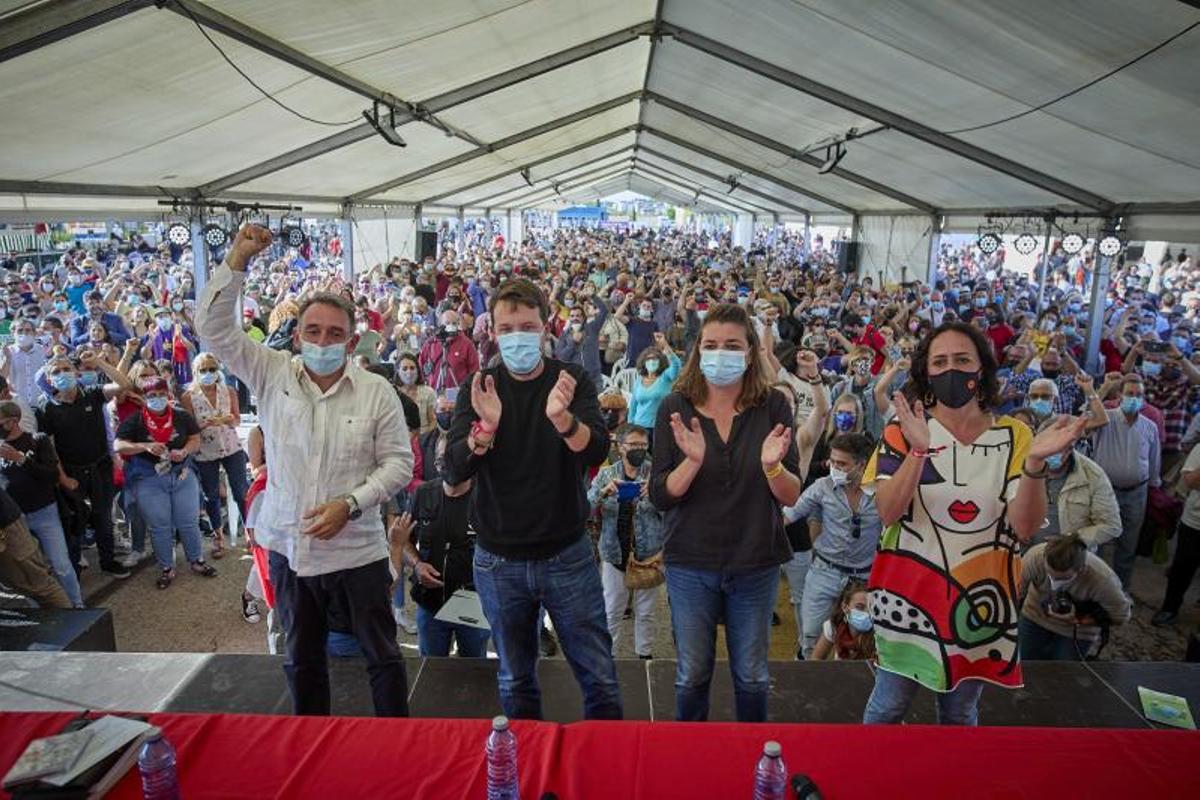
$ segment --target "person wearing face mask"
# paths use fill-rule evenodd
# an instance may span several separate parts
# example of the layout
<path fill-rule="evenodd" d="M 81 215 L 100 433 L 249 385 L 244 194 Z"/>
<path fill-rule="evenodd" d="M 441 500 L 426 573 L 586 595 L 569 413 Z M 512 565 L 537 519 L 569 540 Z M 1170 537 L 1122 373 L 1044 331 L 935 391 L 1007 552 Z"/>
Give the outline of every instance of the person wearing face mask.
<path fill-rule="evenodd" d="M 888 385 L 880 383 L 880 379 L 872 375 L 873 352 L 866 347 L 853 347 L 846 358 L 847 368 L 847 375 L 831 389 L 831 396 L 834 404 L 842 394 L 851 394 L 858 399 L 863 411 L 862 422 L 863 430 L 877 440 L 883 429 L 883 412 L 887 407 Z"/>
<path fill-rule="evenodd" d="M 1121 536 L 1122 530 L 1120 512 L 1115 494 L 1109 479 L 1100 465 L 1073 447 L 1065 451 L 1047 456 L 1046 463 L 1048 472 L 1046 480 L 1047 496 L 1046 524 L 1027 542 L 1022 544 L 1022 553 L 1062 533 L 1072 533 L 1080 537 L 1092 552 Z M 1055 422 L 1048 418 L 1036 429 L 1043 430 L 1052 426 Z"/>
<path fill-rule="evenodd" d="M 1014 584 L 1020 569 L 1018 548 L 1042 526 L 1046 509 L 1046 457 L 1069 449 L 1083 433 L 1086 420 L 1061 417 L 1034 438 L 1028 428 L 1010 417 L 996 417 L 992 410 L 999 402 L 994 347 L 974 326 L 956 322 L 943 324 L 918 345 L 905 393 L 893 396 L 896 417 L 889 423 L 861 482 L 875 487 L 875 502 L 884 529 L 868 582 L 880 666 L 863 716 L 866 723 L 900 723 L 922 685 L 936 692 L 938 720 L 942 724 L 977 725 L 978 703 L 985 682 L 1014 689 L 1023 683 L 1016 643 L 1018 600 Z M 988 610 L 977 613 L 955 613 L 969 603 Z"/>
<path fill-rule="evenodd" d="M 810 661 L 837 660 L 858 660 L 875 661 L 875 646 L 873 630 L 873 622 L 869 608 L 869 595 L 863 582 L 851 581 L 846 584 L 833 608 L 833 613 L 822 624 L 821 632 L 810 656 Z"/>
<path fill-rule="evenodd" d="M 603 369 L 600 341 L 600 333 L 609 315 L 603 303 L 590 299 L 582 306 L 575 306 L 569 310 L 567 323 L 555 346 L 555 357 L 560 360 L 581 365 L 597 386 L 601 385 Z"/>
<path fill-rule="evenodd" d="M 1057 347 L 1049 347 L 1044 351 L 1039 368 L 1032 368 L 1028 359 L 1017 365 L 1005 387 L 1007 394 L 1018 397 L 1029 394 L 1031 385 L 1039 379 L 1052 381 L 1055 386 L 1053 404 L 1053 412 L 1057 414 L 1068 414 L 1077 413 L 1086 399 L 1090 403 L 1092 399 L 1090 395 L 1086 395 L 1076 380 L 1080 372 L 1079 367 L 1069 354 L 1064 353 Z M 1032 348 L 1026 355 L 1032 358 Z"/>
<path fill-rule="evenodd" d="M 402 353 L 395 359 L 396 384 L 399 391 L 413 401 L 418 406 L 420 422 L 419 434 L 426 434 L 433 430 L 436 424 L 435 413 L 435 404 L 439 393 L 426 383 L 419 367 L 418 358 L 411 353 Z"/>
<path fill-rule="evenodd" d="M 217 560 L 223 556 L 225 535 L 229 532 L 222 524 L 222 506 L 219 488 L 222 467 L 226 475 L 230 494 L 242 519 L 245 515 L 245 499 L 248 488 L 246 464 L 248 459 L 238 436 L 241 415 L 236 391 L 225 383 L 217 359 L 210 353 L 199 353 L 192 363 L 196 379 L 181 398 L 181 405 L 197 423 L 201 441 L 195 459 L 204 498 L 204 507 L 213 530 L 212 557 Z"/>
<path fill-rule="evenodd" d="M 766 721 L 768 698 L 768 643 L 781 566 L 792 559 L 780 508 L 794 504 L 800 496 L 799 454 L 793 439 L 794 413 L 782 393 L 775 390 L 751 320 L 742 306 L 723 304 L 711 308 L 672 392 L 658 407 L 650 498 L 665 515 L 667 584 L 678 655 L 676 678 L 676 719 L 703 722 L 708 716 L 717 620 L 724 614 L 737 721 Z"/>
<path fill-rule="evenodd" d="M 603 589 L 584 525 L 591 513 L 586 494 L 586 471 L 604 462 L 610 443 L 593 383 L 581 367 L 542 356 L 549 312 L 548 298 L 529 280 L 516 277 L 501 284 L 491 298 L 490 312 L 501 363 L 477 373 L 459 392 L 446 451 L 446 470 L 453 482 L 476 478 L 472 523 L 478 535 L 474 559 L 475 584 L 500 658 L 499 691 L 503 710 L 511 718 L 541 718 L 541 697 L 536 675 L 539 610 L 544 607 L 558 633 L 564 654 L 572 663 L 584 697 L 584 716 L 589 719 L 621 718 L 622 708 L 603 603 Z"/>
<path fill-rule="evenodd" d="M 193 378 L 191 365 L 193 356 L 199 349 L 198 341 L 190 327 L 176 320 L 169 309 L 157 308 L 154 312 L 154 328 L 143 340 L 141 350 L 142 359 L 158 361 L 165 360 L 171 362 L 171 371 L 177 384 L 181 386 L 189 385 Z M 242 333 L 239 325 L 237 333 Z"/>
<path fill-rule="evenodd" d="M 440 479 L 445 471 L 445 452 L 455 404 L 455 400 L 444 393 L 436 396 L 434 408 L 434 427 L 421 436 L 419 442 L 422 452 L 423 476 L 429 480 Z"/>
<path fill-rule="evenodd" d="M 665 332 L 655 320 L 654 300 L 629 292 L 614 316 L 625 325 L 628 335 L 628 346 L 625 354 L 631 363 L 636 363 L 644 350 L 652 345 L 655 332 Z M 630 314 L 630 308 L 635 309 L 635 315 Z"/>
<path fill-rule="evenodd" d="M 1131 618 L 1132 605 L 1115 574 L 1102 559 L 1090 552 L 1085 539 L 1073 534 L 1055 536 L 1031 549 L 1023 555 L 1019 594 L 1024 596 L 1019 627 L 1021 658 L 1033 660 L 1083 660 L 1102 639 L 1102 628 L 1122 625 Z"/>
<path fill-rule="evenodd" d="M 426 340 L 419 353 L 418 361 L 426 381 L 436 391 L 459 387 L 475 372 L 480 368 L 479 354 L 470 338 L 461 330 L 459 313 L 453 309 L 441 313 L 441 326 L 435 335 Z"/>
<path fill-rule="evenodd" d="M 0 375 L 6 377 L 13 391 L 27 403 L 31 405 L 39 401 L 43 391 L 37 381 L 38 372 L 42 370 L 50 356 L 48 349 L 36 340 L 36 326 L 31 321 L 23 320 L 13 324 L 14 343 L 0 347 Z"/>
<path fill-rule="evenodd" d="M 3 400 L 0 404 L 0 472 L 5 480 L 5 491 L 20 507 L 30 531 L 38 541 L 52 571 L 75 608 L 85 607 L 75 566 L 72 562 L 55 494 L 59 465 L 52 441 L 44 434 L 27 432 L 21 427 L 22 409 L 15 403 Z"/>
<path fill-rule="evenodd" d="M 629 423 L 649 430 L 657 416 L 657 410 L 663 399 L 670 393 L 674 382 L 679 373 L 682 362 L 669 345 L 665 336 L 661 333 L 655 332 L 653 345 L 643 350 L 636 367 L 638 374 L 632 385 L 628 416 Z"/>
<path fill-rule="evenodd" d="M 871 488 L 864 490 L 860 481 L 873 447 L 872 440 L 862 434 L 847 433 L 835 436 L 830 444 L 829 475 L 817 480 L 806 489 L 796 504 L 784 509 L 784 518 L 789 523 L 802 518 L 819 518 L 821 523 L 819 534 L 813 537 L 811 564 L 805 579 L 801 610 L 801 656 L 806 659 L 810 656 L 833 604 L 849 581 L 865 581 L 872 564 L 881 529 Z"/>
<path fill-rule="evenodd" d="M 1108 424 L 1096 432 L 1093 439 L 1094 446 L 1093 457 L 1111 481 L 1120 511 L 1122 532 L 1113 547 L 1113 569 L 1124 587 L 1129 587 L 1137 556 L 1137 547 L 1145 516 L 1149 488 L 1160 486 L 1162 465 L 1161 443 L 1156 426 L 1140 412 L 1145 400 L 1145 388 L 1140 376 L 1130 375 L 1122 379 L 1120 407 L 1107 410 Z"/>
<path fill-rule="evenodd" d="M 1191 410 L 1190 399 L 1195 387 L 1200 385 L 1200 369 L 1182 355 L 1173 344 L 1162 345 L 1157 339 L 1143 338 L 1133 345 L 1126 354 L 1121 371 L 1127 374 L 1142 374 L 1144 389 L 1144 402 L 1159 409 L 1163 415 L 1164 431 L 1161 440 L 1163 472 L 1171 471 L 1182 459 L 1182 438 L 1187 429 Z"/>
<path fill-rule="evenodd" d="M 130 491 L 138 498 L 137 506 L 146 526 L 160 571 L 156 584 L 160 590 L 168 588 L 175 578 L 175 534 L 177 530 L 192 572 L 203 577 L 216 577 L 216 570 L 204 561 L 201 535 L 198 523 L 201 500 L 200 484 L 196 476 L 192 457 L 200 448 L 201 431 L 192 415 L 179 406 L 172 405 L 166 382 L 159 377 L 142 384 L 144 406 L 140 414 L 131 415 L 118 427 L 114 444 L 116 452 L 125 457 L 125 478 Z"/>
<path fill-rule="evenodd" d="M 354 331 L 355 308 L 338 295 L 313 293 L 299 306 L 291 345 L 298 355 L 255 344 L 236 325 L 236 305 L 249 261 L 272 242 L 270 231 L 250 224 L 239 231 L 197 304 L 197 326 L 212 353 L 251 388 L 258 399 L 260 422 L 271 467 L 255 524 L 255 542 L 269 551 L 269 578 L 285 634 L 287 655 L 284 667 L 296 714 L 330 714 L 326 607 L 338 596 L 354 609 L 349 624 L 366 658 L 375 712 L 382 716 L 404 716 L 408 713 L 405 670 L 398 646 L 390 595 L 391 577 L 381 507 L 411 481 L 414 457 L 400 403 L 389 381 L 347 363 L 357 341 Z"/>
<path fill-rule="evenodd" d="M 589 502 L 600 518 L 599 552 L 606 617 L 615 657 L 623 613 L 632 594 L 634 619 L 633 650 L 640 659 L 652 658 L 654 630 L 654 613 L 658 603 L 663 575 L 661 554 L 664 536 L 662 515 L 649 500 L 647 492 L 651 470 L 648 431 L 637 424 L 625 424 L 615 431 L 620 460 L 599 470 L 592 482 L 588 494 Z"/>
<path fill-rule="evenodd" d="M 377 331 L 372 329 L 369 319 L 364 308 L 359 307 L 356 312 L 356 320 L 355 331 L 358 336 L 358 341 L 353 355 L 363 357 L 367 363 L 372 365 L 380 363 L 380 353 L 384 344 L 384 337 Z"/>
<path fill-rule="evenodd" d="M 112 457 L 104 404 L 133 387 L 125 375 L 87 351 L 78 362 L 78 369 L 103 371 L 114 383 L 84 389 L 79 385 L 77 364 L 65 358 L 53 358 L 48 363 L 44 372 L 52 390 L 37 409 L 38 429 L 51 437 L 60 462 L 58 482 L 62 489 L 75 494 L 88 501 L 90 512 L 85 524 L 95 532 L 101 570 L 117 578 L 126 578 L 131 573 L 116 560 L 111 510 L 114 493 Z M 78 564 L 83 531 L 77 526 L 67 534 L 73 564 Z"/>

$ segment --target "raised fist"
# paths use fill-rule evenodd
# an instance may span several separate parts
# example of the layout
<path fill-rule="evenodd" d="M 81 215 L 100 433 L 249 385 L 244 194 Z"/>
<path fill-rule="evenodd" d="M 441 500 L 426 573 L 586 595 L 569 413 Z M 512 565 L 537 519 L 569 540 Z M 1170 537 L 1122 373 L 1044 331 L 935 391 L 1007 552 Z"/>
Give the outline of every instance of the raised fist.
<path fill-rule="evenodd" d="M 271 232 L 266 228 L 253 224 L 249 224 L 240 229 L 235 236 L 226 256 L 226 262 L 234 271 L 245 271 L 247 265 L 252 258 L 271 244 L 273 239 Z"/>

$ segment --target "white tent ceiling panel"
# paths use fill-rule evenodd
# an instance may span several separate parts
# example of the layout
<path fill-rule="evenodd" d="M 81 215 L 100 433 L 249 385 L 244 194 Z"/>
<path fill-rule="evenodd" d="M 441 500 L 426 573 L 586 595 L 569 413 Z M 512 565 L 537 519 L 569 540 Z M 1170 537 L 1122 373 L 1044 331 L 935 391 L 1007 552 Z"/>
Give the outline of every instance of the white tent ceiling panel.
<path fill-rule="evenodd" d="M 0 173 L 5 178 L 96 183 L 189 186 L 326 135 L 334 129 L 300 120 L 264 98 L 226 64 L 191 22 L 176 14 L 147 9 L 0 64 L 0 108 L 41 110 L 32 116 L 9 114 L 1 124 Z M 233 61 L 283 102 L 319 120 L 359 122 L 363 98 L 325 82 L 299 88 L 307 73 L 212 32 Z"/>
<path fill-rule="evenodd" d="M 621 95 L 641 90 L 649 48 L 649 39 L 639 39 L 622 46 L 488 95 L 440 114 L 442 120 L 467 131 L 482 141 L 493 141 Z"/>
<path fill-rule="evenodd" d="M 488 176 L 567 149 L 602 135 L 636 123 L 639 103 L 631 101 L 619 106 L 486 155 L 440 171 L 430 176 L 409 182 L 383 194 L 383 198 L 413 202 L 444 192 Z M 588 105 L 580 104 L 579 109 Z"/>
<path fill-rule="evenodd" d="M 651 153 L 639 153 L 639 164 L 657 172 L 665 177 L 673 177 L 679 184 L 702 190 L 711 195 L 727 198 L 743 206 L 748 206 L 764 212 L 775 212 L 787 208 L 780 204 L 779 200 L 801 207 L 805 207 L 805 199 L 771 185 L 758 186 L 739 179 L 739 188 L 731 192 L 728 186 L 677 164 L 666 163 Z M 748 186 L 761 192 L 757 194 L 745 191 L 740 186 Z M 765 193 L 769 198 L 760 195 Z"/>
<path fill-rule="evenodd" d="M 562 184 L 570 183 L 590 175 L 602 176 L 629 162 L 631 153 L 627 152 L 576 167 L 555 178 L 555 182 Z M 531 187 L 518 177 L 519 186 L 515 186 L 504 194 L 487 201 L 487 205 L 496 208 L 503 208 L 514 202 L 531 195 L 536 191 L 553 191 L 554 183 L 546 182 Z"/>
<path fill-rule="evenodd" d="M 449 138 L 433 127 L 424 125 L 408 125 L 400 129 L 408 146 L 404 148 L 395 147 L 376 136 L 270 174 L 235 188 L 239 191 L 261 191 L 285 193 L 345 196 L 398 174 L 419 169 L 470 150 L 471 144 L 462 140 Z"/>
<path fill-rule="evenodd" d="M 463 86 L 602 35 L 644 22 L 653 16 L 654 0 L 620 0 L 616 2 L 592 3 L 555 0 L 474 0 L 462 3 L 436 3 L 389 0 L 254 0 L 221 0 L 213 6 L 284 41 L 302 51 L 404 99 L 418 101 Z"/>
<path fill-rule="evenodd" d="M 811 190 L 836 202 L 858 209 L 904 208 L 895 200 L 832 174 L 819 175 L 815 167 L 690 118 L 676 111 L 657 104 L 652 104 L 646 109 L 645 120 L 647 125 L 687 140 L 742 164 L 776 175 L 801 188 Z M 816 200 L 808 200 L 809 204 L 822 209 L 827 207 Z M 735 169 L 725 165 L 721 174 L 737 173 Z"/>

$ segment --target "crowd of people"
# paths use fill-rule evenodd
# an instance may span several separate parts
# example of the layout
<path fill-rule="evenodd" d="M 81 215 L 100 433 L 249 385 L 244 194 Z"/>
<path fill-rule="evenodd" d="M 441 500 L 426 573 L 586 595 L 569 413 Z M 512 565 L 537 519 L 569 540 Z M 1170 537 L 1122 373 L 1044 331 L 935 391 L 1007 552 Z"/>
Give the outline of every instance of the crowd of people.
<path fill-rule="evenodd" d="M 240 604 L 247 622 L 267 614 L 300 713 L 329 713 L 328 654 L 364 654 L 378 713 L 407 713 L 396 624 L 416 633 L 422 654 L 485 657 L 490 643 L 500 658 L 499 695 L 509 717 L 541 716 L 536 664 L 550 625 L 583 690 L 586 717 L 615 718 L 623 713 L 612 655 L 629 618 L 634 653 L 650 659 L 664 585 L 677 664 L 676 716 L 706 720 L 718 628 L 723 626 L 739 721 L 767 718 L 768 646 L 782 576 L 795 614 L 797 659 L 869 659 L 879 666 L 865 721 L 898 722 L 921 685 L 935 692 L 942 722 L 974 724 L 983 685 L 1021 686 L 1021 660 L 1093 657 L 1131 613 L 1130 585 L 1138 557 L 1175 550 L 1156 625 L 1174 625 L 1200 559 L 1200 271 L 1187 252 L 1117 265 L 1089 337 L 1093 253 L 1052 250 L 1030 276 L 1005 269 L 1005 253 L 943 246 L 930 279 L 900 283 L 840 271 L 825 242 L 782 227 L 760 230 L 750 248 L 733 247 L 728 232 L 533 228 L 516 244 L 485 225 L 418 262 L 399 257 L 347 279 L 333 229 L 296 251 L 252 225 L 239 232 L 197 298 L 190 250 L 136 240 L 99 252 L 71 250 L 49 268 L 4 262 L 0 366 L 2 581 L 49 606 L 81 606 L 82 549 L 95 543 L 100 569 L 120 579 L 152 553 L 160 590 L 176 580 L 176 539 L 191 573 L 211 577 L 240 519 L 257 557 Z M 447 620 L 441 609 L 462 593 L 476 597 L 488 627 Z M 243 411 L 259 414 L 247 442 L 238 435 Z M 1099 340 L 1098 367 L 1089 370 L 1087 342 Z"/>

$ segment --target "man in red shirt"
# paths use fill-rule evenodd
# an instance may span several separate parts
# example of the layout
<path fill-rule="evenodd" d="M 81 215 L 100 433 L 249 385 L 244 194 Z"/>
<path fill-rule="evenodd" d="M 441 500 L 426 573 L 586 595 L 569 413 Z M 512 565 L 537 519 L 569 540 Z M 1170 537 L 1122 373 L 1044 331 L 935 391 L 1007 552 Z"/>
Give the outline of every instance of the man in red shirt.
<path fill-rule="evenodd" d="M 427 340 L 422 347 L 418 356 L 418 362 L 426 381 L 439 394 L 448 388 L 457 388 L 473 373 L 480 369 L 479 355 L 472 341 L 461 329 L 461 320 L 457 311 L 447 310 L 440 315 L 441 324 L 435 335 Z"/>
<path fill-rule="evenodd" d="M 999 303 L 990 306 L 986 311 L 988 323 L 984 333 L 992 343 L 997 361 L 1003 364 L 1005 351 L 1015 338 L 1015 331 L 1007 323 Z"/>

